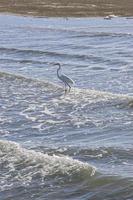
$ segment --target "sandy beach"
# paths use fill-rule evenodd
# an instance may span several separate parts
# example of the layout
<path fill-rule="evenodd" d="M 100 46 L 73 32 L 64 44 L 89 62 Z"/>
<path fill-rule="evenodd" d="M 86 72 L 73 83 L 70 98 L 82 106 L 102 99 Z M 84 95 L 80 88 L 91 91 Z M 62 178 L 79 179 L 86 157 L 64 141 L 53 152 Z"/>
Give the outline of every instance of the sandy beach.
<path fill-rule="evenodd" d="M 81 0 L 83 1 L 75 0 L 49 0 L 27 0 L 29 1 L 23 0 L 10 0 L 6 1 L 4 0 L 0 0 L 0 12 L 6 12 L 25 15 L 40 16 L 44 16 L 59 17 L 63 16 L 64 17 L 79 17 L 100 16 L 104 16 L 112 14 L 120 16 L 132 16 L 133 14 L 133 1 L 131 0 L 100 0 L 102 1 L 94 0 Z"/>

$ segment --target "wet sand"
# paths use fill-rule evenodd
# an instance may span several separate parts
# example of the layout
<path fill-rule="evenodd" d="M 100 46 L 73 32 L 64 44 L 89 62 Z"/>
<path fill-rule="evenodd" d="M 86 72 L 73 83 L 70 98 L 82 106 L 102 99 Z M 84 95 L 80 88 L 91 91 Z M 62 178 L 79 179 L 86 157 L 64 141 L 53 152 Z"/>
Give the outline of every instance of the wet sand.
<path fill-rule="evenodd" d="M 70 0 L 27 0 L 0 0 L 0 12 L 7 12 L 26 15 L 41 16 L 62 17 L 60 16 L 67 17 L 80 17 L 99 16 L 104 16 L 112 14 L 120 16 L 133 16 L 133 0 Z"/>

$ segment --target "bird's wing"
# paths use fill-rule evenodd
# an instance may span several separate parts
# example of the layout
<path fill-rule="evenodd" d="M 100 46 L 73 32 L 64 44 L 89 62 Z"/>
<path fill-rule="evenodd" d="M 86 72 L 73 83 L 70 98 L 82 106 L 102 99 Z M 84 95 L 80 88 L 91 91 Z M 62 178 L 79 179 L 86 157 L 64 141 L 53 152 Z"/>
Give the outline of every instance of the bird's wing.
<path fill-rule="evenodd" d="M 61 77 L 59 77 L 63 80 L 62 81 L 68 82 L 66 83 L 74 84 L 74 81 L 70 78 L 65 75 L 61 75 Z"/>

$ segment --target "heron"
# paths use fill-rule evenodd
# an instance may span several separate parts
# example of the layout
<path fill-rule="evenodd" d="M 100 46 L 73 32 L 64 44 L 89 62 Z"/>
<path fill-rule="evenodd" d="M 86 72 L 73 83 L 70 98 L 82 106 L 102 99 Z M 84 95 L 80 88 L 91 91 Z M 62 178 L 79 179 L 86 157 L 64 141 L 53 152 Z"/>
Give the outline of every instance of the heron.
<path fill-rule="evenodd" d="M 69 93 L 71 89 L 71 85 L 74 84 L 74 81 L 70 78 L 65 75 L 66 74 L 61 74 L 61 65 L 62 64 L 58 63 L 53 64 L 58 66 L 57 73 L 57 77 L 64 83 L 65 87 L 65 94 L 67 91 L 67 85 L 69 89 L 68 88 Z"/>

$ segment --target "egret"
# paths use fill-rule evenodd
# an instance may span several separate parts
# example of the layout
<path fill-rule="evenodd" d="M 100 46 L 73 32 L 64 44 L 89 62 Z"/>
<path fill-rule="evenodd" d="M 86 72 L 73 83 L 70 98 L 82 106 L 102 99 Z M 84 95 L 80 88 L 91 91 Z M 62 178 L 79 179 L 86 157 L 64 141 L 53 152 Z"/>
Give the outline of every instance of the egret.
<path fill-rule="evenodd" d="M 59 63 L 55 63 L 57 64 L 53 64 L 56 65 L 60 68 L 57 69 L 57 77 L 64 83 L 65 87 L 65 94 L 67 91 L 67 85 L 69 88 L 69 93 L 71 89 L 71 85 L 74 84 L 74 81 L 70 78 L 65 75 L 66 74 L 61 74 L 61 64 Z"/>

